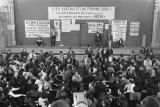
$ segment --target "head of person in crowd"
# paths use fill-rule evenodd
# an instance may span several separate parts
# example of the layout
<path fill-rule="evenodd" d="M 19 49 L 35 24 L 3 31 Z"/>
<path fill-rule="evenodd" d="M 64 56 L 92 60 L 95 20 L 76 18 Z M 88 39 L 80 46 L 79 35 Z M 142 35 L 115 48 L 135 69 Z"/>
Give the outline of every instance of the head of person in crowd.
<path fill-rule="evenodd" d="M 145 98 L 142 100 L 141 106 L 144 107 L 160 107 L 160 103 L 157 98 L 152 96 L 149 96 Z"/>

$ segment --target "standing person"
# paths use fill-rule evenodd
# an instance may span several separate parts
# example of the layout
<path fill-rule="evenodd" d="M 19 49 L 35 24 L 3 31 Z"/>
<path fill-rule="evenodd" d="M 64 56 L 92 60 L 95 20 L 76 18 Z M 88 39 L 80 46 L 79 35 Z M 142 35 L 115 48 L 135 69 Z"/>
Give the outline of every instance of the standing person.
<path fill-rule="evenodd" d="M 54 26 L 51 30 L 50 34 L 51 36 L 51 46 L 55 46 L 56 42 L 57 32 Z"/>
<path fill-rule="evenodd" d="M 70 47 L 67 53 L 67 60 L 69 58 L 73 58 L 74 60 L 75 56 L 75 51 L 71 48 L 73 47 Z"/>
<path fill-rule="evenodd" d="M 88 54 L 91 59 L 93 55 L 93 50 L 91 46 L 89 44 L 86 50 L 85 49 L 85 54 Z"/>
<path fill-rule="evenodd" d="M 88 54 L 86 54 L 86 56 L 84 60 L 85 70 L 84 75 L 88 75 L 89 70 L 91 65 L 91 57 L 90 59 Z"/>
<path fill-rule="evenodd" d="M 99 47 L 100 47 L 101 43 L 101 38 L 102 40 L 101 35 L 97 30 L 95 37 L 96 46 Z"/>
<path fill-rule="evenodd" d="M 27 60 L 28 54 L 26 50 L 27 49 L 23 49 L 21 53 L 20 54 L 22 60 L 25 61 Z"/>

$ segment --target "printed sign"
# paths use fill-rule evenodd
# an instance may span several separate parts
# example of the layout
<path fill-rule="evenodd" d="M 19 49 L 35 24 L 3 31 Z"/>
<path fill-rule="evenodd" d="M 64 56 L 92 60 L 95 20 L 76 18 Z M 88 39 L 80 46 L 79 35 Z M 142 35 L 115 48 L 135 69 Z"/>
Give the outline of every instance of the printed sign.
<path fill-rule="evenodd" d="M 60 28 L 60 21 L 54 21 L 54 27 L 56 28 Z"/>
<path fill-rule="evenodd" d="M 139 34 L 140 22 L 130 22 L 130 36 L 138 36 Z"/>
<path fill-rule="evenodd" d="M 50 21 L 48 20 L 25 20 L 25 32 L 26 38 L 34 38 L 38 36 L 45 37 L 50 37 Z"/>
<path fill-rule="evenodd" d="M 80 30 L 80 24 L 74 24 L 76 23 L 72 20 L 61 20 L 61 26 L 62 32 L 67 32 L 76 31 Z"/>
<path fill-rule="evenodd" d="M 103 33 L 103 27 L 104 23 L 102 22 L 88 22 L 88 33 L 96 33 L 98 30 L 99 33 Z"/>
<path fill-rule="evenodd" d="M 85 97 L 83 92 L 76 92 L 78 93 L 73 93 L 74 105 L 74 107 L 88 107 L 88 105 L 86 97 Z"/>
<path fill-rule="evenodd" d="M 0 12 L 14 12 L 13 0 L 0 0 Z"/>
<path fill-rule="evenodd" d="M 115 19 L 115 7 L 48 7 L 48 19 L 61 19 L 65 20 L 70 19 L 70 20 L 77 19 L 87 19 L 102 20 L 106 20 L 106 19 L 110 20 Z"/>
<path fill-rule="evenodd" d="M 126 40 L 126 36 L 127 24 L 127 20 L 113 20 L 112 23 L 112 31 L 113 41 L 119 41 L 121 37 L 124 41 Z"/>

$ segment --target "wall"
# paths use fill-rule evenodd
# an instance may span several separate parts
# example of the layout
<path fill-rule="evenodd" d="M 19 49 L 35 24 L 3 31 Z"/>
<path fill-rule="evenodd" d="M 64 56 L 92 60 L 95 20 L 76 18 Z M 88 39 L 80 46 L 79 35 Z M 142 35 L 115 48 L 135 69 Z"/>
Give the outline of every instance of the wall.
<path fill-rule="evenodd" d="M 156 0 L 15 0 L 15 9 L 16 29 L 16 37 L 17 45 L 33 45 L 33 41 L 35 41 L 35 39 L 27 38 L 25 37 L 24 20 L 44 20 L 48 19 L 48 7 L 50 6 L 54 7 L 55 6 L 87 6 L 97 6 L 101 7 L 106 6 L 114 6 L 116 7 L 116 11 L 115 16 L 116 14 L 116 19 L 128 20 L 128 22 L 133 21 L 138 21 L 141 23 L 140 28 L 140 36 L 136 37 L 130 37 L 129 34 L 128 30 L 127 32 L 127 40 L 126 44 L 130 47 L 135 46 L 141 46 L 142 37 L 142 33 L 147 35 L 147 45 L 149 46 L 151 42 L 152 38 L 152 25 L 153 21 L 154 1 Z M 85 38 L 81 39 L 80 35 L 84 32 L 77 31 L 73 31 L 75 32 L 65 33 L 61 32 L 61 42 L 65 45 L 81 45 L 79 44 L 85 45 L 89 44 L 94 45 L 94 36 L 93 34 L 89 34 L 85 35 L 86 37 L 85 42 L 79 40 L 85 40 L 83 39 Z M 50 46 L 50 42 L 48 42 L 50 38 L 44 38 L 45 43 Z M 79 20 L 80 21 L 76 21 L 76 23 L 86 23 L 86 21 L 82 20 L 83 21 Z M 129 29 L 129 24 L 128 27 Z"/>

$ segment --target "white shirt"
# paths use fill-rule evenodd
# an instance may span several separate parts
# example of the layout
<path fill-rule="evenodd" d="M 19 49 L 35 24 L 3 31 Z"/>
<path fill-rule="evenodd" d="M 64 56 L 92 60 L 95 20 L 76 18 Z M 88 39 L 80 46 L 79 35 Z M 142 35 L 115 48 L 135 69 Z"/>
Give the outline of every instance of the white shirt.
<path fill-rule="evenodd" d="M 152 60 L 148 59 L 144 60 L 144 66 L 147 67 L 151 67 L 152 65 Z"/>
<path fill-rule="evenodd" d="M 34 53 L 30 53 L 29 55 L 29 59 L 34 58 L 36 59 L 37 55 Z"/>
<path fill-rule="evenodd" d="M 134 92 L 133 87 L 134 89 L 135 85 L 134 83 L 130 83 L 126 85 L 125 86 L 126 91 L 127 89 L 126 93 L 130 93 Z"/>
<path fill-rule="evenodd" d="M 91 59 L 87 57 L 84 59 L 84 62 L 85 66 L 90 66 L 91 64 Z"/>
<path fill-rule="evenodd" d="M 38 86 L 38 91 L 41 92 L 42 92 L 44 82 L 38 79 L 35 81 L 35 84 L 39 85 Z"/>

